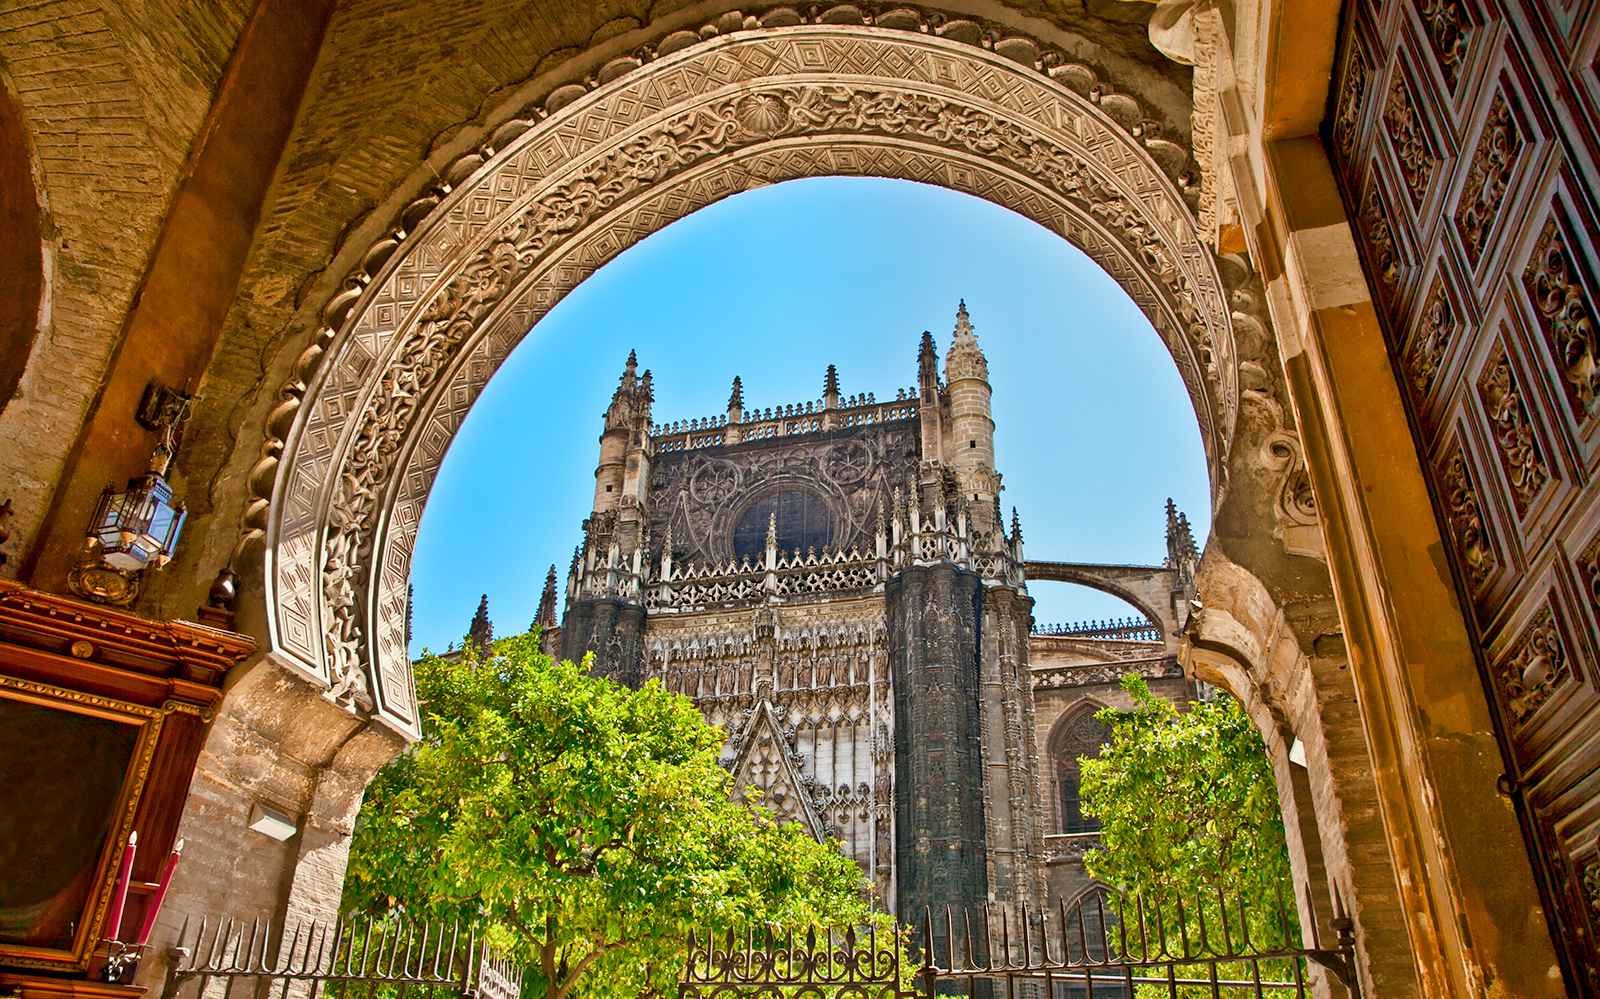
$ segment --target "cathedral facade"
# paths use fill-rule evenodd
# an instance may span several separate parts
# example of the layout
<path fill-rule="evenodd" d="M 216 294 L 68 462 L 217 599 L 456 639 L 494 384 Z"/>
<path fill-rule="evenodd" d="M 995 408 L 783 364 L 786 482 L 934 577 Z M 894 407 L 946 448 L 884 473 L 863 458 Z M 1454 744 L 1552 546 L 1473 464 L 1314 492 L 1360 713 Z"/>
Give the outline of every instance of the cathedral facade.
<path fill-rule="evenodd" d="M 1001 516 L 987 365 L 963 302 L 942 368 L 932 335 L 923 334 L 915 385 L 879 402 L 872 392 L 844 397 L 830 365 L 820 401 L 747 411 L 737 377 L 725 415 L 663 425 L 652 423 L 652 376 L 631 356 L 605 417 L 594 503 L 568 577 L 564 619 L 554 628 L 554 593 L 543 602 L 550 649 L 631 687 L 652 680 L 694 699 L 706 718 L 729 733 L 723 756 L 740 794 L 820 838 L 833 836 L 870 877 L 882 905 L 908 919 L 928 906 L 999 901 L 1038 905 L 1077 878 L 1093 827 L 1076 808 L 1076 761 L 1110 734 L 1085 710 L 1064 710 L 1087 683 L 1111 684 L 1136 665 L 1158 664 L 1152 675 L 1183 679 L 1156 622 L 1035 637 L 1019 519 Z M 1041 770 L 1035 683 L 1050 691 L 1046 737 L 1053 749 Z M 1049 646 L 1050 675 L 1034 677 L 1029 641 Z M 1166 585 L 1177 575 L 1156 569 Z"/>

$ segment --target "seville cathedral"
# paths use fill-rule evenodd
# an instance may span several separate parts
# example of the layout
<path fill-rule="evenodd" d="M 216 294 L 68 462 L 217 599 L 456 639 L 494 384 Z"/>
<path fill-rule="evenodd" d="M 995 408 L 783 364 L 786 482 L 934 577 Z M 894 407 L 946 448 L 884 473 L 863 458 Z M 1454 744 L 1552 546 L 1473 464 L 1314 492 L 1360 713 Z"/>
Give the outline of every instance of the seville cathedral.
<path fill-rule="evenodd" d="M 556 626 L 556 581 L 553 567 L 537 618 L 546 650 L 634 688 L 651 679 L 691 698 L 728 736 L 723 755 L 737 790 L 820 839 L 832 835 L 871 878 L 878 902 L 910 923 L 930 905 L 1069 901 L 1090 884 L 1083 863 L 1095 826 L 1079 809 L 1077 760 L 1110 738 L 1095 711 L 1128 702 L 1117 684 L 1125 674 L 1145 677 L 1152 690 L 1185 701 L 1190 687 L 1173 653 L 1193 596 L 1197 553 L 1186 519 L 1169 505 L 1166 566 L 1110 566 L 1026 561 L 1016 510 L 1008 531 L 1000 506 L 988 368 L 963 301 L 942 370 L 932 334 L 923 333 L 915 385 L 880 403 L 871 392 L 842 397 L 836 368 L 829 366 L 819 401 L 748 411 L 737 376 L 725 414 L 661 425 L 652 422 L 653 381 L 631 353 L 604 420 L 593 507 L 567 580 L 564 616 Z M 1034 635 L 1028 577 L 1083 582 L 1132 601 L 1146 620 L 1090 623 Z M 486 603 L 473 627 L 480 640 L 487 635 Z"/>
<path fill-rule="evenodd" d="M 1190 397 L 1206 455 L 1212 511 L 1184 614 L 1145 608 L 1181 678 L 1231 692 L 1258 726 L 1274 765 L 1306 945 L 1349 931 L 1362 996 L 1600 996 L 1600 319 L 1600 8 L 1582 0 L 992 0 L 751 5 L 731 0 L 41 0 L 0 6 L 0 850 L 0 989 L 25 998 L 139 995 L 90 968 L 100 939 L 135 941 L 156 908 L 137 983 L 158 989 L 185 920 L 269 917 L 275 927 L 336 913 L 353 823 L 371 776 L 420 734 L 405 637 L 407 580 L 422 509 L 450 439 L 498 365 L 556 302 L 623 250 L 705 205 L 761 185 L 820 175 L 901 178 L 968 193 L 1025 216 L 1079 248 L 1119 283 L 1167 346 Z M 609 437 L 562 643 L 602 648 L 607 669 L 660 674 L 720 711 L 721 663 L 746 632 L 686 603 L 698 587 L 885 586 L 870 627 L 810 625 L 798 594 L 746 608 L 766 733 L 852 747 L 809 807 L 883 878 L 878 765 L 878 669 L 907 669 L 894 694 L 913 718 L 939 721 L 941 648 L 970 650 L 980 746 L 896 764 L 893 822 L 987 856 L 889 871 L 898 902 L 952 893 L 1046 893 L 1056 804 L 1029 811 L 1009 749 L 1040 737 L 1005 715 L 1029 697 L 1017 531 L 995 513 L 971 353 L 956 344 L 940 398 L 858 403 L 791 439 L 717 444 L 752 461 L 838 447 L 820 505 L 783 488 L 714 510 L 702 497 L 737 487 L 746 466 L 715 467 L 690 430 L 652 431 L 650 479 L 629 471 L 629 437 Z M 799 697 L 802 666 L 866 703 L 867 728 Z M 909 794 L 982 769 L 985 800 L 919 802 Z M 798 781 L 778 750 L 756 737 L 743 764 Z M 651 558 L 643 625 L 618 591 Z M 848 485 L 861 473 L 891 490 L 887 509 Z M 164 863 L 180 838 L 183 857 L 164 892 Z M 902 373 L 854 372 L 863 384 L 895 384 Z"/>

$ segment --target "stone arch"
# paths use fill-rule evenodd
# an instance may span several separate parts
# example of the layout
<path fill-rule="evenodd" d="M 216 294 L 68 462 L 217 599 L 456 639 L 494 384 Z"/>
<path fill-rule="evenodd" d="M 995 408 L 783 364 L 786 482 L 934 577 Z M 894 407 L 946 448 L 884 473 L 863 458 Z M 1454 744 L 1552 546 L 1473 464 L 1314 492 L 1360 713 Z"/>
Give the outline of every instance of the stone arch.
<path fill-rule="evenodd" d="M 1129 566 L 1035 561 L 1029 560 L 1025 566 L 1028 580 L 1062 582 L 1089 587 L 1119 598 L 1146 615 L 1169 639 L 1177 633 L 1181 616 L 1173 601 L 1173 593 L 1178 592 L 1179 578 L 1177 570 L 1154 566 Z"/>
<path fill-rule="evenodd" d="M 446 189 L 408 207 L 396 234 L 373 245 L 361 274 L 324 310 L 329 326 L 302 357 L 284 403 L 269 417 L 267 457 L 252 476 L 261 497 L 247 513 L 246 524 L 265 522 L 269 632 L 279 660 L 340 696 L 371 705 L 389 725 L 414 735 L 417 721 L 404 640 L 406 581 L 422 507 L 448 442 L 489 376 L 547 309 L 620 250 L 700 207 L 756 185 L 818 175 L 863 174 L 935 183 L 1009 207 L 1062 235 L 1106 269 L 1144 311 L 1174 357 L 1194 405 L 1218 499 L 1239 403 L 1233 325 L 1227 290 L 1185 198 L 1144 140 L 1088 97 L 1026 60 L 928 34 L 856 25 L 800 24 L 714 38 L 670 53 L 581 94 L 572 93 L 546 118 L 503 125 L 481 154 L 468 155 L 448 173 Z"/>
<path fill-rule="evenodd" d="M 1085 748 L 1072 744 L 1097 726 L 1109 736 L 1110 728 L 1095 720 L 1096 713 L 1107 705 L 1095 698 L 1086 698 L 1064 713 L 1052 726 L 1046 741 L 1051 781 L 1052 811 L 1054 815 L 1055 833 L 1081 832 L 1086 830 L 1065 828 L 1067 821 L 1064 788 L 1064 783 L 1070 776 L 1076 789 L 1077 775 L 1064 773 L 1062 755 L 1075 749 Z"/>
<path fill-rule="evenodd" d="M 0 410 L 4 409 L 18 389 L 37 334 L 40 311 L 46 288 L 38 195 L 34 182 L 34 159 L 21 108 L 6 80 L 0 77 Z"/>

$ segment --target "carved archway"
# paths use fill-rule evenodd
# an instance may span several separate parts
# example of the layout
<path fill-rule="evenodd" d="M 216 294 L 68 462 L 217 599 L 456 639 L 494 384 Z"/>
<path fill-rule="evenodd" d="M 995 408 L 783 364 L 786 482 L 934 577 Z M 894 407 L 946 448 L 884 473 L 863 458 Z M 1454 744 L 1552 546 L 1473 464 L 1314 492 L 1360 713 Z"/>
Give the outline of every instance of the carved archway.
<path fill-rule="evenodd" d="M 400 232 L 369 252 L 366 273 L 328 306 L 329 331 L 303 356 L 290 396 L 269 421 L 269 437 L 284 443 L 256 472 L 274 483 L 265 540 L 271 641 L 279 660 L 344 696 L 371 701 L 377 716 L 409 735 L 417 727 L 404 634 L 407 575 L 422 508 L 447 445 L 476 397 L 503 359 L 553 304 L 620 251 L 698 208 L 753 186 L 815 175 L 866 175 L 915 180 L 974 194 L 1033 219 L 1077 245 L 1120 283 L 1166 342 L 1193 401 L 1217 498 L 1238 410 L 1237 355 L 1226 290 L 1185 199 L 1144 140 L 1095 103 L 1033 62 L 928 34 L 861 26 L 816 24 L 746 31 L 682 48 L 569 101 L 539 122 L 514 122 L 500 129 L 483 156 L 469 156 L 450 172 L 448 190 L 408 208 Z"/>

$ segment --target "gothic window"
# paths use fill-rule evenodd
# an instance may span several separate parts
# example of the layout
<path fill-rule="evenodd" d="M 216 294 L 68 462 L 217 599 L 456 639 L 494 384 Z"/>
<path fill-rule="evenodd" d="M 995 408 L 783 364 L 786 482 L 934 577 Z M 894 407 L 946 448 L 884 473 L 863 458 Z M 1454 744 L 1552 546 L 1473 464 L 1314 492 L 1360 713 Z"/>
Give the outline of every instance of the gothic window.
<path fill-rule="evenodd" d="M 1111 731 L 1107 726 L 1096 720 L 1092 711 L 1084 711 L 1065 725 L 1055 740 L 1056 772 L 1061 813 L 1061 832 L 1066 834 L 1092 832 L 1100 828 L 1099 820 L 1083 815 L 1080 788 L 1080 772 L 1079 759 L 1083 757 L 1095 758 L 1110 739 Z"/>
<path fill-rule="evenodd" d="M 736 557 L 750 556 L 752 560 L 765 555 L 769 523 L 775 516 L 778 548 L 783 551 L 823 549 L 830 544 L 833 529 L 831 517 L 823 500 L 811 492 L 795 489 L 771 494 L 752 503 L 739 519 L 733 538 L 733 546 Z"/>

